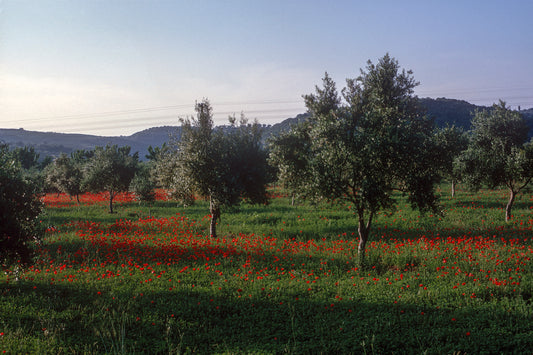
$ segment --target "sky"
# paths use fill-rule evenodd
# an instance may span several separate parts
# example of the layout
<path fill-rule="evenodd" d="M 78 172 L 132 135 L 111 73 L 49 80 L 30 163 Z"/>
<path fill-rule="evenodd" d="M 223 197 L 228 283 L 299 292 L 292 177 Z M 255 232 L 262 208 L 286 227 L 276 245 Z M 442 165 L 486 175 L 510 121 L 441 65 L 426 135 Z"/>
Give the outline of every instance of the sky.
<path fill-rule="evenodd" d="M 313 93 L 326 71 L 335 81 L 340 92 L 347 78 L 356 78 L 369 60 L 375 63 L 387 53 L 396 58 L 402 68 L 413 71 L 414 78 L 420 83 L 415 92 L 418 97 L 444 97 L 465 100 L 473 104 L 489 106 L 501 99 L 513 108 L 533 108 L 533 1 L 527 0 L 360 0 L 317 1 L 309 0 L 193 0 L 188 1 L 136 0 L 30 0 L 0 0 L 0 128 L 6 128 L 113 136 L 128 135 L 152 127 L 179 124 L 179 119 L 193 116 L 195 102 L 208 98 L 213 107 L 215 125 L 227 124 L 229 115 L 244 115 L 263 124 L 273 124 L 306 111 L 302 95 Z"/>

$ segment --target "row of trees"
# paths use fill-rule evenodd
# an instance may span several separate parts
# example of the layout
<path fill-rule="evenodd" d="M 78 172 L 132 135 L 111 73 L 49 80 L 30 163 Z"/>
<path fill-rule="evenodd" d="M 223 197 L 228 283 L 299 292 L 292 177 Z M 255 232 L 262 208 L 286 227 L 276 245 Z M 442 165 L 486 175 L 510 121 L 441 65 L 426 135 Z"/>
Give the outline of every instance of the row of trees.
<path fill-rule="evenodd" d="M 359 255 L 363 256 L 363 251 L 368 240 L 373 219 L 379 210 L 394 208 L 394 191 L 406 193 L 413 208 L 440 213 L 433 187 L 445 177 L 452 182 L 452 195 L 457 181 L 464 181 L 470 188 L 479 189 L 484 183 L 491 188 L 508 187 L 510 195 L 506 210 L 506 220 L 510 219 L 515 196 L 533 180 L 533 141 L 526 142 L 529 128 L 518 112 L 510 110 L 502 100 L 490 110 L 476 112 L 472 124 L 472 130 L 467 133 L 453 126 L 438 130 L 418 107 L 413 92 L 417 84 L 410 71 L 401 70 L 398 62 L 387 54 L 374 65 L 371 61 L 356 79 L 348 79 L 339 96 L 335 83 L 326 73 L 321 87 L 316 87 L 316 93 L 303 96 L 311 116 L 309 120 L 274 138 L 271 143 L 270 163 L 278 169 L 278 177 L 293 194 L 327 200 L 348 202 L 354 207 L 358 221 Z"/>
<path fill-rule="evenodd" d="M 117 193 L 128 190 L 135 175 L 139 175 L 141 171 L 137 154 L 130 155 L 130 148 L 113 146 L 99 147 L 92 151 L 79 151 L 72 153 L 70 157 L 64 154 L 53 161 L 46 159 L 39 163 L 39 157 L 32 148 L 18 148 L 11 150 L 4 143 L 0 147 L 0 265 L 7 266 L 14 262 L 24 263 L 29 261 L 31 254 L 31 244 L 39 241 L 44 229 L 39 220 L 42 209 L 40 197 L 44 191 L 51 191 L 64 192 L 77 198 L 79 194 L 85 191 L 109 191 L 110 212 L 113 212 L 113 199 Z M 152 192 L 155 186 L 150 186 Z M 147 183 L 143 182 L 142 187 Z"/>
<path fill-rule="evenodd" d="M 505 218 L 510 219 L 515 196 L 528 185 L 533 177 L 533 142 L 526 143 L 528 128 L 519 114 L 507 108 L 504 102 L 494 105 L 493 110 L 476 112 L 470 133 L 452 126 L 437 130 L 433 122 L 419 109 L 414 91 L 417 84 L 411 72 L 400 68 L 398 62 L 387 54 L 374 65 L 371 61 L 356 79 L 346 79 L 346 85 L 339 94 L 334 81 L 326 74 L 321 87 L 316 87 L 315 93 L 303 96 L 311 118 L 272 138 L 266 148 L 261 145 L 261 127 L 257 122 L 249 123 L 242 114 L 238 122 L 235 116 L 230 117 L 230 125 L 223 128 L 214 128 L 212 108 L 207 98 L 195 104 L 196 116 L 181 121 L 183 129 L 181 139 L 159 148 L 149 148 L 148 164 L 140 164 L 137 153 L 131 154 L 129 147 L 107 146 L 60 156 L 44 170 L 46 185 L 75 197 L 84 191 L 109 191 L 109 210 L 113 213 L 113 200 L 117 193 L 131 189 L 142 199 L 152 200 L 155 186 L 169 188 L 177 198 L 191 204 L 195 196 L 207 197 L 211 216 L 210 234 L 216 238 L 216 224 L 224 207 L 237 204 L 243 200 L 253 203 L 267 203 L 266 185 L 276 178 L 295 196 L 350 203 L 356 212 L 359 237 L 359 255 L 362 255 L 370 234 L 372 223 L 378 211 L 394 208 L 396 191 L 406 194 L 413 208 L 440 213 L 434 186 L 445 178 L 452 182 L 452 195 L 457 181 L 463 181 L 473 188 L 505 186 L 511 191 Z M 2 166 L 2 173 L 12 179 L 17 174 Z M 2 244 L 14 233 L 2 230 Z M 2 189 L 2 200 L 14 200 Z"/>
<path fill-rule="evenodd" d="M 2 163 L 2 178 L 0 204 L 2 208 L 0 251 L 2 265 L 14 260 L 27 261 L 29 255 L 28 242 L 40 236 L 37 218 L 41 210 L 38 196 L 43 192 L 64 192 L 79 201 L 79 195 L 85 192 L 109 192 L 109 213 L 114 213 L 113 202 L 118 193 L 132 190 L 139 200 L 150 201 L 155 199 L 154 189 L 158 186 L 168 188 L 176 198 L 186 203 L 193 203 L 197 195 L 209 199 L 211 217 L 210 234 L 216 238 L 216 222 L 220 219 L 222 207 L 238 204 L 242 199 L 254 203 L 267 203 L 266 185 L 272 180 L 267 164 L 267 154 L 261 143 L 261 127 L 257 122 L 249 123 L 243 115 L 239 121 L 234 117 L 230 117 L 230 125 L 221 130 L 214 127 L 211 104 L 206 100 L 196 104 L 197 117 L 182 120 L 183 129 L 181 139 L 161 147 L 149 148 L 148 162 L 139 162 L 138 153 L 131 154 L 130 147 L 109 146 L 96 148 L 90 151 L 80 150 L 69 155 L 63 154 L 39 169 L 32 169 L 24 163 L 29 159 L 19 159 L 21 155 L 18 148 L 10 151 L 6 145 L 2 146 L 1 157 L 7 163 Z M 22 212 L 20 218 L 10 211 Z M 38 155 L 32 154 L 33 161 L 38 161 Z"/>
<path fill-rule="evenodd" d="M 109 145 L 105 147 L 97 147 L 91 151 L 75 151 L 70 157 L 65 154 L 60 155 L 56 160 L 45 169 L 45 185 L 59 192 L 63 192 L 76 197 L 79 203 L 79 195 L 85 191 L 98 192 L 105 191 L 109 193 L 109 212 L 113 214 L 113 201 L 117 194 L 124 191 L 128 191 L 135 176 L 141 176 L 144 171 L 139 162 L 138 153 L 130 154 L 130 146 L 121 147 Z M 141 193 L 141 197 L 147 199 L 151 198 Z M 152 191 L 156 186 L 151 186 Z"/>

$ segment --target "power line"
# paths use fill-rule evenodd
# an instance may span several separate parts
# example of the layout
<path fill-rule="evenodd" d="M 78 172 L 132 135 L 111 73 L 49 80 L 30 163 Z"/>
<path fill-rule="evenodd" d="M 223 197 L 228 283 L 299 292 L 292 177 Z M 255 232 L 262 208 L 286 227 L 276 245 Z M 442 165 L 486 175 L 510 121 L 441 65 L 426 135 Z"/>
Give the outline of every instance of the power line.
<path fill-rule="evenodd" d="M 194 115 L 194 104 L 181 104 L 108 111 L 62 115 L 4 121 L 4 125 L 23 127 L 39 124 L 39 130 L 56 130 L 74 132 L 99 131 L 98 132 L 136 127 L 150 128 L 156 126 L 179 125 L 179 118 L 187 117 Z M 226 124 L 227 116 L 243 112 L 250 119 L 257 119 L 261 121 L 276 121 L 292 117 L 305 111 L 304 101 L 290 98 L 273 99 L 242 101 L 223 101 L 211 103 L 214 108 L 213 116 L 216 124 Z M 448 91 L 444 90 L 440 91 L 434 90 L 415 92 L 419 96 L 426 95 L 436 97 L 456 96 L 469 94 L 473 96 L 464 100 L 472 103 L 484 103 L 501 99 L 513 106 L 520 106 L 524 109 L 533 106 L 533 96 L 520 94 L 516 92 L 533 90 L 533 87 L 517 87 L 513 88 L 493 87 L 494 88 L 471 89 Z M 497 98 L 486 94 L 498 91 L 515 91 L 505 95 L 501 95 Z M 244 108 L 235 110 L 227 109 L 231 106 Z M 219 107 L 223 107 L 224 111 L 215 111 Z M 478 96 L 474 94 L 482 94 Z"/>
<path fill-rule="evenodd" d="M 160 111 L 177 110 L 181 110 L 176 115 L 190 115 L 194 110 L 194 104 L 181 104 L 177 105 L 150 107 L 122 110 L 87 113 L 73 114 L 69 115 L 45 116 L 36 118 L 12 120 L 3 122 L 8 124 L 13 123 L 19 124 L 37 122 L 45 120 L 63 121 L 75 119 L 88 118 L 103 118 L 115 116 L 130 115 Z M 290 99 L 279 99 L 277 100 L 259 100 L 244 102 L 233 102 L 229 101 L 223 102 L 216 102 L 212 103 L 213 107 L 222 106 L 238 106 L 261 105 L 269 105 L 292 104 L 302 103 L 303 102 Z M 258 112 L 278 110 L 279 111 L 284 109 L 269 109 L 265 110 L 242 110 L 245 112 L 256 113 Z M 189 108 L 188 112 L 184 112 L 183 109 Z M 215 114 L 222 114 L 219 112 L 215 112 Z M 233 111 L 228 113 L 231 114 L 235 112 Z"/>
<path fill-rule="evenodd" d="M 114 129 L 140 127 L 148 128 L 156 126 L 175 126 L 179 125 L 179 117 L 185 115 L 173 114 L 166 115 L 131 117 L 118 117 L 111 119 L 106 119 L 102 117 L 91 121 L 78 121 L 69 123 L 68 128 L 63 124 L 56 121 L 50 124 L 42 125 L 42 129 L 51 131 L 58 130 L 65 132 L 105 131 Z M 288 118 L 296 115 L 302 113 L 302 108 L 294 108 L 276 109 L 268 109 L 260 110 L 260 109 L 245 111 L 245 116 L 251 119 L 257 119 L 263 121 L 262 123 L 267 123 L 264 121 L 275 121 Z M 214 113 L 214 119 L 215 123 L 224 124 L 228 124 L 227 117 L 236 113 L 233 111 L 221 111 Z"/>

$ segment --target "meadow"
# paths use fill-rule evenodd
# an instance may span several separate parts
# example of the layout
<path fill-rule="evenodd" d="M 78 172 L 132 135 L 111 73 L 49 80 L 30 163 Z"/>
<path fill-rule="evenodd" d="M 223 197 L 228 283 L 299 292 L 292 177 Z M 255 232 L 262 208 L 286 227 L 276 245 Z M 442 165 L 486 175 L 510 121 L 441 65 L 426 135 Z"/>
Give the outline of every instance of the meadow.
<path fill-rule="evenodd" d="M 137 203 L 127 194 L 117 199 L 116 214 L 108 214 L 105 195 L 83 195 L 79 206 L 65 195 L 46 195 L 42 221 L 47 233 L 32 266 L 0 275 L 0 352 L 11 354 L 26 353 L 53 354 L 76 353 L 159 353 L 163 354 L 198 353 L 314 354 L 325 353 L 390 354 L 531 354 L 533 347 L 533 193 L 524 194 L 516 201 L 512 222 L 504 222 L 505 190 L 460 191 L 450 199 L 448 185 L 441 188 L 443 215 L 419 215 L 401 197 L 395 210 L 380 213 L 373 225 L 364 267 L 357 263 L 356 219 L 349 204 L 313 204 L 301 200 L 291 207 L 291 199 L 278 189 L 270 190 L 272 197 L 270 205 L 246 206 L 224 211 L 218 226 L 219 238 L 209 238 L 208 202 L 200 201 L 186 207 L 165 199 L 163 194 L 151 205 Z"/>

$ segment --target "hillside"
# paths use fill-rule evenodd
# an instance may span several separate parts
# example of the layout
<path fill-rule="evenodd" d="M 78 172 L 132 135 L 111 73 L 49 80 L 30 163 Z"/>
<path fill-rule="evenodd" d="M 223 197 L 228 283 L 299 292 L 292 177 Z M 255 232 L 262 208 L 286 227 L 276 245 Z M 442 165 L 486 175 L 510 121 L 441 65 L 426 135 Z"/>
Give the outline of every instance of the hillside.
<path fill-rule="evenodd" d="M 96 146 L 104 146 L 108 144 L 115 144 L 119 146 L 130 146 L 133 152 L 139 152 L 140 159 L 144 159 L 149 146 L 157 147 L 168 141 L 171 136 L 179 139 L 181 132 L 181 128 L 177 126 L 164 126 L 146 129 L 129 136 L 104 137 L 91 135 L 28 131 L 23 129 L 0 129 L 0 142 L 8 143 L 12 147 L 33 146 L 41 157 L 50 156 L 57 156 L 63 152 L 69 154 L 73 151 L 79 149 L 91 150 Z M 420 98 L 419 102 L 421 107 L 429 117 L 433 118 L 436 124 L 441 127 L 450 124 L 462 127 L 467 130 L 470 128 L 470 122 L 476 110 L 487 109 L 487 107 L 474 105 L 462 100 L 442 98 Z M 306 119 L 309 115 L 304 113 L 292 118 L 288 118 L 281 122 L 273 125 L 264 126 L 263 142 L 266 142 L 269 137 L 277 135 L 282 131 L 288 130 L 290 126 Z M 530 128 L 533 128 L 533 108 L 520 111 Z M 529 129 L 529 137 L 533 137 L 533 129 Z"/>
<path fill-rule="evenodd" d="M 428 116 L 434 119 L 437 126 L 442 127 L 448 124 L 464 128 L 467 131 L 470 127 L 470 122 L 476 110 L 483 109 L 487 109 L 487 107 L 474 105 L 462 100 L 449 99 L 445 98 L 439 98 L 435 99 L 429 98 L 420 98 L 419 101 L 420 106 L 425 110 Z"/>
<path fill-rule="evenodd" d="M 50 156 L 57 156 L 61 153 L 69 154 L 73 151 L 80 149 L 90 150 L 97 146 L 104 146 L 108 144 L 122 146 L 130 146 L 133 152 L 138 152 L 142 160 L 147 153 L 148 146 L 159 146 L 168 141 L 171 134 L 179 137 L 180 131 L 180 127 L 165 126 L 152 128 L 138 132 L 130 136 L 117 136 L 105 137 L 92 135 L 29 131 L 22 129 L 0 129 L 0 141 L 9 144 L 12 148 L 16 147 L 33 146 L 41 157 Z"/>
<path fill-rule="evenodd" d="M 433 98 L 421 98 L 419 101 L 420 105 L 426 112 L 428 116 L 434 119 L 437 126 L 442 127 L 448 124 L 464 128 L 466 130 L 470 129 L 471 120 L 477 110 L 492 109 L 489 107 L 474 105 L 462 100 L 459 100 L 443 98 L 431 99 Z M 519 111 L 530 128 L 528 135 L 530 138 L 533 137 L 533 108 Z"/>

